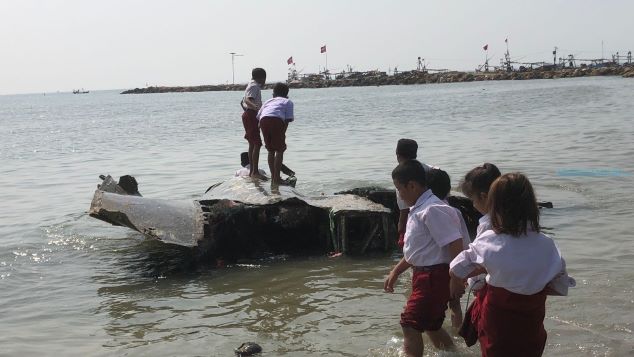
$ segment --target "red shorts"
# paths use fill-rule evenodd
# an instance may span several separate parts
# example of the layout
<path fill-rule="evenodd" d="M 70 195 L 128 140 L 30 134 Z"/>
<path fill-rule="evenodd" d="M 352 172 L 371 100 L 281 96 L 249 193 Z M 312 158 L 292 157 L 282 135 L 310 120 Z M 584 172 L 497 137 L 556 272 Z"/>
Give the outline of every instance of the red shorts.
<path fill-rule="evenodd" d="M 263 117 L 260 121 L 260 126 L 264 140 L 265 146 L 268 151 L 277 151 L 284 152 L 287 147 L 285 141 L 285 134 L 287 125 L 283 119 L 276 117 Z"/>
<path fill-rule="evenodd" d="M 428 267 L 414 267 L 412 282 L 412 293 L 407 302 L 404 311 L 401 315 L 400 325 L 404 327 L 410 327 L 419 331 L 435 331 L 441 328 L 445 317 L 445 312 L 447 308 L 447 304 L 450 299 L 449 286 L 449 264 L 439 264 Z"/>
<path fill-rule="evenodd" d="M 242 120 L 245 131 L 244 138 L 251 144 L 262 146 L 262 141 L 260 137 L 259 126 L 258 128 L 257 112 L 253 110 L 245 110 L 242 115 Z"/>

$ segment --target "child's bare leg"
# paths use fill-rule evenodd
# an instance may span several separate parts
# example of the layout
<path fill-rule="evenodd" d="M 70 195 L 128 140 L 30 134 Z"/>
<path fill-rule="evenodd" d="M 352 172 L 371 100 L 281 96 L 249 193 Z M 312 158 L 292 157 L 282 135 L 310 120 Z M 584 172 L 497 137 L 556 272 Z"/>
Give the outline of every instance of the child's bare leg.
<path fill-rule="evenodd" d="M 426 332 L 433 344 L 437 349 L 444 350 L 454 350 L 455 346 L 451 338 L 446 331 L 442 327 L 438 330 L 434 331 L 426 331 Z"/>
<path fill-rule="evenodd" d="M 462 324 L 463 320 L 463 315 L 462 313 L 460 299 L 458 298 L 456 299 L 450 300 L 448 305 L 451 312 L 451 320 L 452 328 L 457 332 L 460 328 Z"/>
<path fill-rule="evenodd" d="M 252 176 L 254 171 L 253 156 L 254 158 L 254 149 L 255 145 L 253 143 L 249 142 L 248 153 L 250 170 L 249 168 L 249 176 Z"/>
<path fill-rule="evenodd" d="M 264 178 L 259 172 L 259 157 L 261 145 L 255 144 L 254 145 L 253 152 L 253 156 L 250 156 L 252 177 L 263 179 Z M 252 161 L 251 157 L 253 157 Z"/>
<path fill-rule="evenodd" d="M 269 151 L 268 153 L 268 157 L 267 159 L 268 163 L 272 182 L 275 182 L 275 176 L 274 172 L 275 166 L 275 151 Z"/>
<path fill-rule="evenodd" d="M 275 153 L 274 168 L 275 181 L 273 181 L 278 183 L 281 182 L 281 177 L 280 173 L 283 160 L 283 156 L 284 152 L 282 151 L 276 151 Z"/>
<path fill-rule="evenodd" d="M 404 352 L 406 356 L 411 357 L 422 357 L 424 349 L 424 345 L 421 332 L 410 327 L 402 327 L 404 338 Z"/>

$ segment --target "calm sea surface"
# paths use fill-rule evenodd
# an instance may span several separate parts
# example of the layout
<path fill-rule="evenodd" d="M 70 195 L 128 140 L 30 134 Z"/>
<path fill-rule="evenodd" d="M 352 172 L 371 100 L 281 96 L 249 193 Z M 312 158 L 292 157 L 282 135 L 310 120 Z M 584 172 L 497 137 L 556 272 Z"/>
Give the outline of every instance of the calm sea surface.
<path fill-rule="evenodd" d="M 86 216 L 99 174 L 135 175 L 144 197 L 184 199 L 199 197 L 209 185 L 231 176 L 239 165 L 239 153 L 245 150 L 238 92 L 126 95 L 107 90 L 83 95 L 61 94 L 0 96 L 0 356 L 58 356 L 230 356 L 243 341 L 257 341 L 268 356 L 397 356 L 402 342 L 399 315 L 409 293 L 409 274 L 403 274 L 393 295 L 382 292 L 383 279 L 398 257 L 278 259 L 219 269 L 195 265 L 187 251 L 145 239 L 142 235 Z M 289 126 L 286 163 L 298 173 L 298 189 L 312 195 L 368 185 L 390 186 L 396 140 L 404 136 L 418 140 L 421 160 L 448 170 L 455 185 L 469 169 L 486 161 L 495 163 L 504 171 L 522 171 L 530 177 L 541 200 L 553 201 L 555 208 L 542 211 L 542 224 L 561 249 L 578 284 L 567 297 L 549 297 L 545 323 L 548 334 L 546 356 L 618 356 L 634 354 L 634 215 L 633 208 L 634 140 L 634 80 L 618 78 L 573 79 L 375 87 L 290 90 L 298 119 Z M 479 347 L 468 349 L 457 337 L 458 353 L 440 353 L 427 344 L 426 355 L 479 356 Z"/>

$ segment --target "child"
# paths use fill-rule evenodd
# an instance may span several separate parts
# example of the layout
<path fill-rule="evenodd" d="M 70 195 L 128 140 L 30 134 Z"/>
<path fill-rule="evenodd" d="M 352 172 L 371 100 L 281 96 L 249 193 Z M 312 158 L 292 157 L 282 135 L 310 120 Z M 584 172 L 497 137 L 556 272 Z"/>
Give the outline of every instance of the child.
<path fill-rule="evenodd" d="M 466 174 L 460 186 L 461 190 L 468 198 L 472 200 L 474 208 L 484 215 L 480 218 L 477 230 L 476 238 L 487 230 L 491 229 L 491 224 L 487 205 L 488 193 L 491 185 L 501 174 L 496 165 L 489 163 L 484 163 L 484 164 L 473 169 Z"/>
<path fill-rule="evenodd" d="M 397 166 L 392 173 L 393 182 L 401 197 L 410 208 L 407 220 L 403 251 L 404 256 L 390 272 L 384 283 L 384 290 L 391 293 L 399 275 L 413 266 L 412 293 L 408 300 L 400 321 L 403 330 L 405 354 L 409 356 L 422 356 L 424 348 L 421 332 L 425 332 L 437 348 L 446 349 L 453 349 L 453 341 L 442 327 L 449 298 L 449 283 L 448 264 L 463 248 L 463 237 L 456 223 L 458 219 L 456 211 L 436 197 L 427 187 L 425 171 L 423 165 L 415 160 L 407 160 Z"/>
<path fill-rule="evenodd" d="M 266 81 L 266 71 L 261 68 L 256 68 L 252 70 L 252 79 L 246 89 L 241 105 L 244 111 L 242 116 L 242 120 L 245 131 L 245 139 L 249 142 L 248 153 L 250 168 L 249 176 L 260 179 L 266 179 L 259 172 L 259 155 L 262 144 L 258 125 L 257 114 L 262 105 L 261 94 L 261 89 L 264 85 Z"/>
<path fill-rule="evenodd" d="M 266 101 L 259 111 L 257 115 L 265 142 L 265 146 L 268 151 L 268 162 L 271 173 L 272 183 L 279 185 L 282 181 L 280 175 L 283 163 L 283 154 L 287 147 L 285 141 L 285 135 L 289 122 L 294 121 L 293 103 L 288 97 L 289 88 L 286 84 L 278 83 L 273 87 L 273 98 Z"/>
<path fill-rule="evenodd" d="M 396 156 L 398 164 L 400 164 L 407 160 L 415 160 L 417 157 L 417 152 L 418 146 L 416 140 L 403 138 L 398 140 L 396 150 Z M 409 208 L 401 198 L 398 191 L 396 191 L 396 198 L 399 211 L 398 232 L 399 236 L 398 243 L 399 247 L 403 249 L 405 230 Z M 422 164 L 426 173 L 432 168 L 425 164 Z"/>
<path fill-rule="evenodd" d="M 451 189 L 451 183 L 449 175 L 444 170 L 433 168 L 428 173 L 427 178 L 428 186 L 434 195 L 445 203 L 449 205 L 446 199 Z M 460 297 L 458 297 L 450 300 L 448 304 L 451 312 L 451 325 L 456 333 L 462 325 L 463 316 L 461 308 Z M 462 250 L 467 249 L 470 242 L 470 238 L 468 229 L 460 211 L 457 208 L 453 207 L 456 212 L 456 216 L 458 220 L 455 224 L 458 225 L 463 239 Z"/>
<path fill-rule="evenodd" d="M 545 313 L 546 287 L 564 268 L 564 263 L 557 247 L 552 239 L 540 232 L 539 223 L 539 211 L 532 186 L 526 176 L 519 173 L 509 173 L 501 176 L 493 183 L 488 194 L 487 205 L 492 229 L 483 233 L 451 262 L 451 294 L 456 297 L 464 288 L 463 282 L 465 278 L 483 269 L 487 272 L 487 283 L 476 296 L 474 303 L 468 310 L 467 317 L 475 328 L 483 356 L 541 356 L 546 342 L 546 332 L 543 325 Z"/>

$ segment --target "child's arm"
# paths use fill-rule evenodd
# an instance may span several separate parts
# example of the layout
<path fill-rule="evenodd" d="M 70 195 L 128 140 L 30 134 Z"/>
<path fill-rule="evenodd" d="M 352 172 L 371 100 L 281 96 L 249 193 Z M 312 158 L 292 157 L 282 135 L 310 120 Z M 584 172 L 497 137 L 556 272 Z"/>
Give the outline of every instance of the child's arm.
<path fill-rule="evenodd" d="M 399 214 L 398 229 L 398 233 L 400 234 L 404 233 L 406 229 L 406 225 L 409 212 L 408 208 L 404 209 L 401 209 Z"/>
<path fill-rule="evenodd" d="M 252 97 L 245 97 L 244 99 L 244 103 L 245 103 L 248 109 L 254 110 L 258 110 L 260 109 L 258 105 L 257 105 Z"/>
<path fill-rule="evenodd" d="M 384 291 L 392 293 L 394 290 L 393 288 L 397 280 L 401 273 L 402 273 L 406 270 L 412 266 L 406 261 L 404 256 L 395 266 L 390 272 L 387 277 L 384 283 Z"/>
<path fill-rule="evenodd" d="M 465 279 L 461 278 L 457 276 L 451 271 L 449 272 L 450 278 L 450 297 L 451 299 L 455 299 L 459 298 L 464 294 L 465 290 Z"/>

